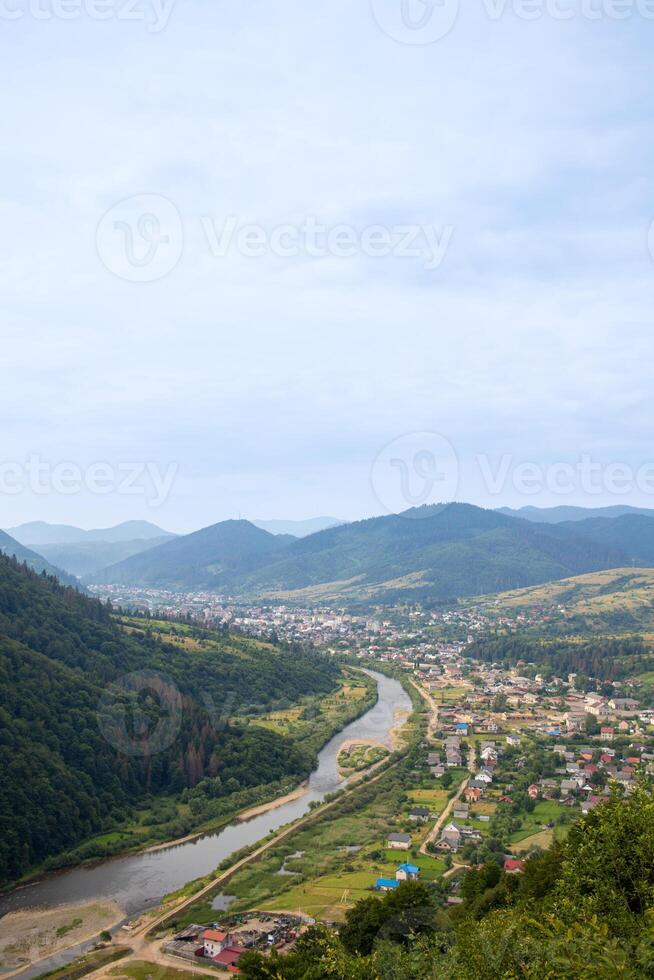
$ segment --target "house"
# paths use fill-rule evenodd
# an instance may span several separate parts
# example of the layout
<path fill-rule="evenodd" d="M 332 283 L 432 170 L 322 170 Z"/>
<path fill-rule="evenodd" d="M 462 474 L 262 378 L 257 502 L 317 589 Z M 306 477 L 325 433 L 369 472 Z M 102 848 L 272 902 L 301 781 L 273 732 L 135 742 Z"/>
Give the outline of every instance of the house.
<path fill-rule="evenodd" d="M 583 815 L 587 815 L 590 811 L 596 807 L 601 800 L 602 799 L 596 796 L 591 796 L 586 800 L 582 802 L 581 807 L 581 811 Z"/>
<path fill-rule="evenodd" d="M 237 972 L 236 965 L 241 957 L 246 951 L 243 947 L 231 945 L 224 948 L 222 952 L 216 956 L 212 957 L 212 961 L 217 965 L 226 969 L 231 972 Z"/>
<path fill-rule="evenodd" d="M 460 843 L 461 837 L 461 829 L 454 823 L 452 822 L 447 824 L 442 833 L 442 839 L 456 846 Z"/>
<path fill-rule="evenodd" d="M 409 880 L 417 880 L 420 873 L 420 867 L 406 863 L 399 866 L 396 872 L 396 880 L 399 882 Z"/>
<path fill-rule="evenodd" d="M 468 787 L 470 789 L 475 789 L 480 790 L 482 795 L 485 791 L 487 787 L 486 782 L 478 779 L 476 777 L 470 780 Z"/>
<path fill-rule="evenodd" d="M 414 807 L 409 810 L 409 816 L 411 820 L 415 821 L 424 822 L 428 820 L 430 816 L 430 809 L 423 807 Z"/>
<path fill-rule="evenodd" d="M 392 833 L 388 835 L 387 845 L 389 849 L 406 850 L 410 848 L 412 840 L 410 834 L 400 833 Z"/>
<path fill-rule="evenodd" d="M 229 945 L 229 935 L 222 931 L 214 929 L 207 929 L 202 933 L 203 949 L 203 955 L 212 959 L 217 955 L 221 953 L 226 946 Z"/>
<path fill-rule="evenodd" d="M 614 728 L 610 727 L 602 727 L 600 732 L 601 738 L 607 741 L 612 741 L 614 737 L 615 731 L 614 733 Z"/>
<path fill-rule="evenodd" d="M 469 806 L 467 803 L 455 802 L 453 809 L 453 815 L 455 819 L 468 819 L 469 813 Z"/>
<path fill-rule="evenodd" d="M 468 786 L 464 792 L 464 796 L 468 803 L 474 803 L 479 801 L 482 796 L 482 790 L 477 787 L 472 787 Z"/>
<path fill-rule="evenodd" d="M 427 757 L 427 761 L 429 766 L 436 766 L 440 764 L 441 760 L 440 753 L 436 752 L 430 752 Z"/>
<path fill-rule="evenodd" d="M 513 734 L 508 734 L 506 737 L 506 742 L 511 746 L 518 746 L 520 743 L 520 736 Z"/>
<path fill-rule="evenodd" d="M 510 858 L 504 861 L 504 869 L 505 873 L 510 874 L 515 874 L 523 872 L 525 867 L 524 862 L 521 860 Z"/>
<path fill-rule="evenodd" d="M 389 892 L 398 888 L 400 884 L 399 880 L 383 878 L 378 878 L 374 886 L 377 891 Z"/>
<path fill-rule="evenodd" d="M 609 705 L 614 711 L 633 712 L 639 708 L 639 702 L 630 698 L 614 698 L 609 701 Z"/>

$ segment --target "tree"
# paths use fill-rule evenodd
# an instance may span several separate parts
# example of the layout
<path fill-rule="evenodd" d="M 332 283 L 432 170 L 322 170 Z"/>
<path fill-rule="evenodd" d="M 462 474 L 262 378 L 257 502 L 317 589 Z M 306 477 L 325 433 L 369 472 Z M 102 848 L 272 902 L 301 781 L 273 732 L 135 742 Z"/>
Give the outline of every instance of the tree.
<path fill-rule="evenodd" d="M 346 913 L 345 922 L 339 933 L 341 941 L 348 951 L 365 955 L 371 954 L 376 941 L 386 940 L 401 942 L 408 940 L 410 936 L 433 932 L 435 928 L 435 901 L 428 887 L 422 883 L 409 881 L 402 883 L 398 889 L 389 893 L 382 899 L 371 897 L 362 900 Z"/>

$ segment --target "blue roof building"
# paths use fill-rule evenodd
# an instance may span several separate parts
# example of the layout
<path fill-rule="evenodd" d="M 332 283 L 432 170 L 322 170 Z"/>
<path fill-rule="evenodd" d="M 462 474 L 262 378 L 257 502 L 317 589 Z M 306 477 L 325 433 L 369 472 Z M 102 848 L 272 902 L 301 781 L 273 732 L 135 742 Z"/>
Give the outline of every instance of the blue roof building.
<path fill-rule="evenodd" d="M 420 867 L 408 863 L 404 863 L 398 867 L 396 874 L 397 881 L 415 880 L 419 877 L 420 871 Z"/>
<path fill-rule="evenodd" d="M 400 882 L 396 880 L 392 879 L 378 878 L 374 886 L 376 890 L 383 891 L 390 891 L 395 889 L 399 887 Z"/>

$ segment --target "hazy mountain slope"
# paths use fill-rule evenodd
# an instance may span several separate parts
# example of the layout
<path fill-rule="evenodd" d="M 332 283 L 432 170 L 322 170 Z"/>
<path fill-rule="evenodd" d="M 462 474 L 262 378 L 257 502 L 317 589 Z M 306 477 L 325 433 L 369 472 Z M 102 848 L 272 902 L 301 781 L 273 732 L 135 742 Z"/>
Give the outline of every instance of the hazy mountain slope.
<path fill-rule="evenodd" d="M 627 514 L 613 519 L 599 517 L 579 522 L 570 522 L 559 526 L 571 528 L 578 534 L 606 547 L 616 547 L 624 551 L 629 563 L 642 564 L 646 566 L 654 564 L 654 515 Z"/>
<path fill-rule="evenodd" d="M 273 560 L 275 556 L 287 548 L 291 539 L 271 534 L 242 519 L 220 523 L 185 536 L 173 539 L 159 546 L 106 568 L 91 577 L 91 581 L 121 584 L 136 584 L 172 588 L 229 588 L 244 575 Z"/>
<path fill-rule="evenodd" d="M 107 542 L 86 540 L 71 544 L 61 544 L 41 545 L 40 550 L 42 555 L 54 564 L 70 573 L 79 577 L 87 576 L 109 565 L 113 564 L 162 544 L 171 538 L 167 536 L 158 538 L 139 539 L 131 541 L 124 541 Z"/>
<path fill-rule="evenodd" d="M 313 519 L 301 520 L 285 520 L 251 521 L 255 526 L 274 534 L 287 534 L 298 538 L 302 538 L 326 529 L 344 524 L 344 521 L 331 517 L 318 517 Z"/>
<path fill-rule="evenodd" d="M 324 531 L 291 545 L 278 561 L 250 575 L 244 585 L 248 591 L 288 592 L 326 583 L 343 583 L 341 591 L 347 594 L 374 595 L 378 597 L 421 597 L 440 598 L 474 594 L 541 582 L 622 563 L 623 555 L 618 549 L 597 545 L 564 529 L 545 525 L 535 525 L 465 504 L 453 504 L 410 511 L 405 514 L 367 520 Z"/>
<path fill-rule="evenodd" d="M 509 516 L 540 523 L 551 523 L 576 522 L 596 518 L 616 518 L 625 515 L 641 515 L 654 517 L 654 510 L 643 508 L 637 508 L 626 505 L 615 505 L 606 507 L 592 508 L 563 505 L 549 508 L 540 508 L 532 506 L 527 506 L 517 509 L 507 508 L 499 508 L 497 512 Z"/>
<path fill-rule="evenodd" d="M 129 542 L 137 540 L 152 540 L 170 538 L 176 536 L 147 521 L 130 521 L 105 529 L 84 530 L 70 525 L 59 525 L 38 521 L 27 523 L 8 529 L 8 533 L 18 541 L 28 546 L 35 546 L 63 544 L 72 544 L 84 542 Z"/>
<path fill-rule="evenodd" d="M 79 586 L 77 580 L 63 569 L 52 564 L 42 556 L 23 545 L 11 537 L 5 531 L 0 531 L 0 553 L 10 557 L 15 556 L 18 561 L 25 563 L 36 572 L 44 572 L 49 575 L 56 576 L 63 584 Z"/>

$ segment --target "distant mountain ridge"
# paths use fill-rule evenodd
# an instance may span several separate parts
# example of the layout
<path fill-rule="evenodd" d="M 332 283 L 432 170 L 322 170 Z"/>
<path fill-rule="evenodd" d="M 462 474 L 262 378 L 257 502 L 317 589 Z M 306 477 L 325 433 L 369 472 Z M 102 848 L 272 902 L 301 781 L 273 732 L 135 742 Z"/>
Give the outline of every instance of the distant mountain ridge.
<path fill-rule="evenodd" d="M 177 537 L 149 522 L 134 520 L 104 529 L 85 530 L 69 525 L 55 525 L 40 521 L 31 522 L 11 529 L 16 540 L 26 547 L 35 548 L 49 562 L 73 576 L 81 578 L 108 566 Z"/>
<path fill-rule="evenodd" d="M 286 534 L 301 538 L 329 528 L 341 525 L 348 522 L 331 517 L 319 517 L 303 520 L 272 520 L 264 521 L 252 520 L 253 525 L 274 534 Z"/>
<path fill-rule="evenodd" d="M 73 544 L 85 542 L 111 542 L 111 543 L 170 538 L 176 536 L 147 521 L 132 520 L 104 529 L 85 530 L 71 525 L 60 525 L 39 521 L 31 522 L 7 529 L 7 533 L 26 546 Z"/>
<path fill-rule="evenodd" d="M 654 509 L 640 508 L 627 505 L 615 505 L 603 507 L 591 508 L 577 506 L 561 505 L 556 507 L 542 508 L 531 506 L 527 506 L 517 509 L 507 507 L 499 508 L 497 512 L 509 516 L 540 523 L 558 523 L 588 520 L 598 518 L 608 518 L 612 519 L 628 515 L 639 515 L 649 517 L 654 517 Z"/>
<path fill-rule="evenodd" d="M 365 601 L 438 600 L 502 591 L 629 563 L 625 552 L 613 542 L 599 542 L 566 526 L 537 524 L 465 504 L 441 504 L 333 527 L 298 540 L 272 535 L 246 521 L 224 522 L 168 542 L 97 573 L 91 580 L 97 582 L 179 589 L 203 589 L 247 597 L 274 597 L 291 600 L 360 602 Z"/>

